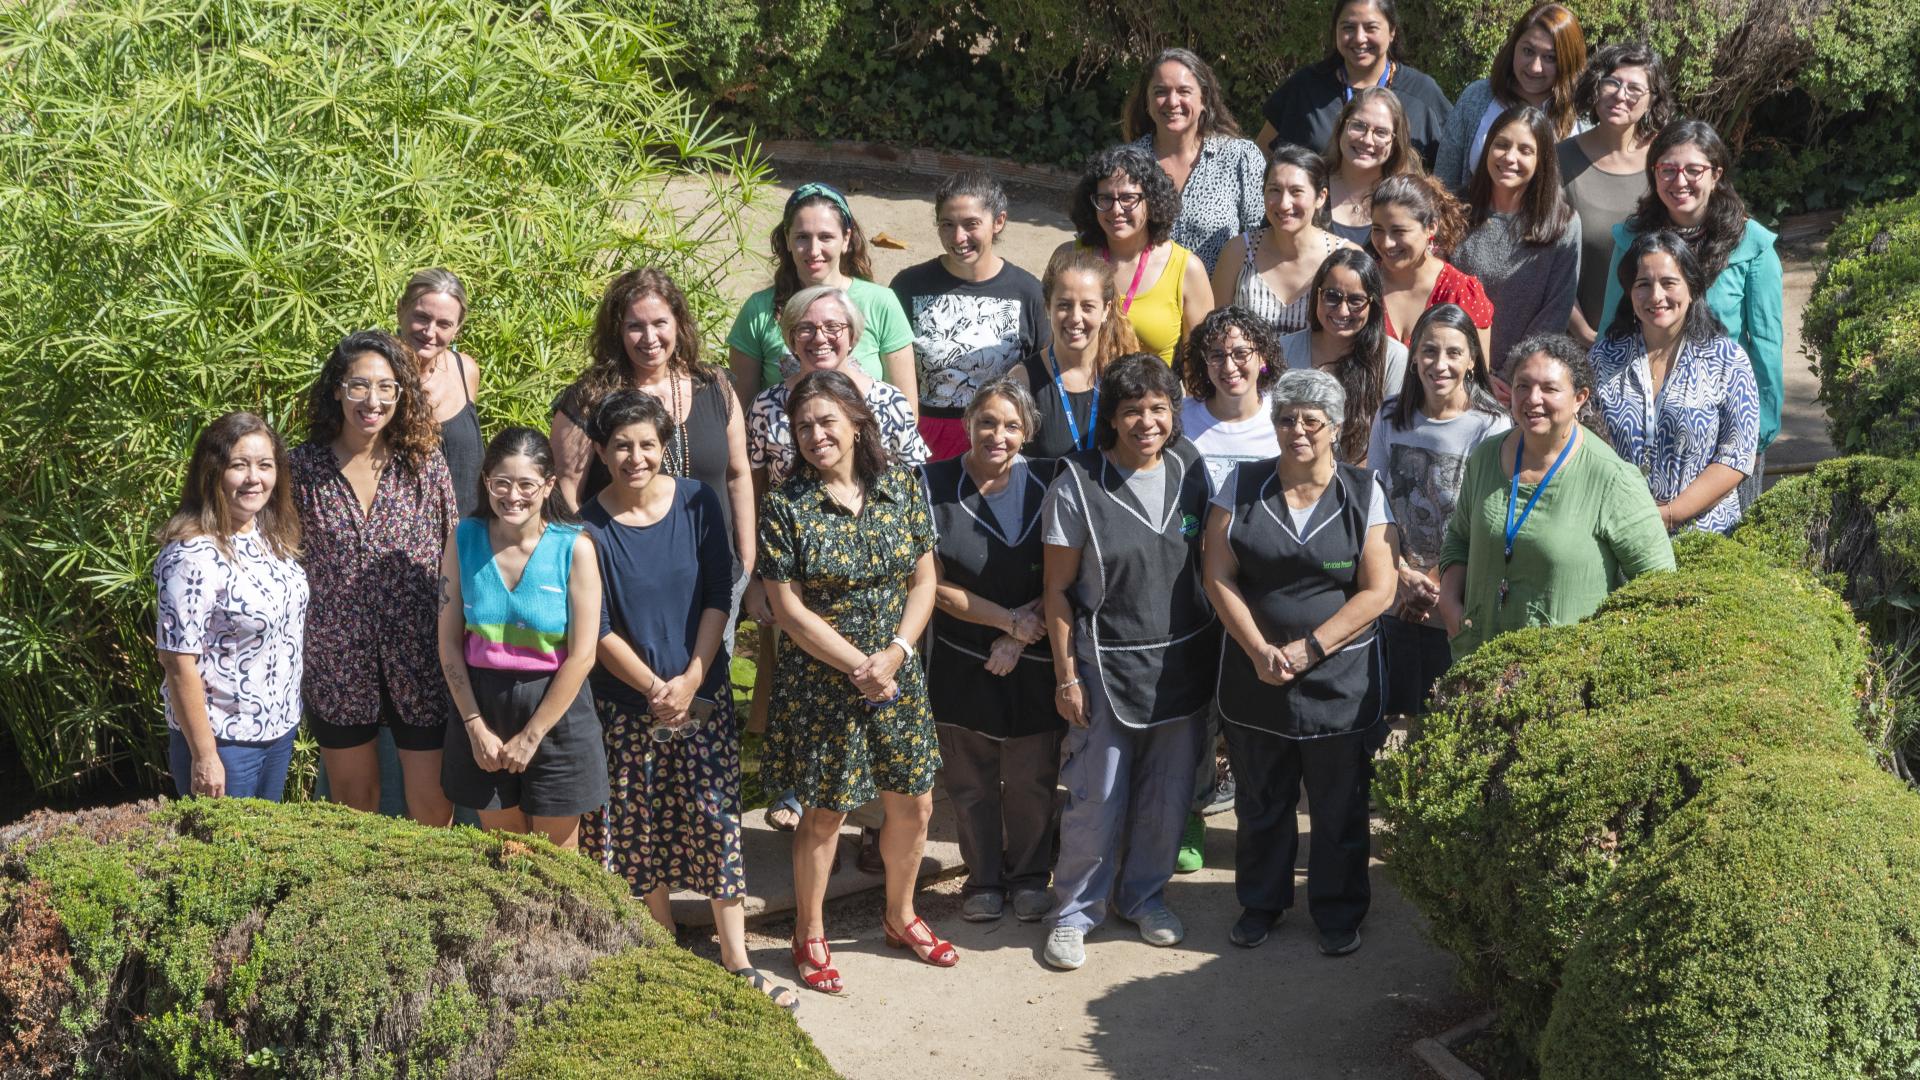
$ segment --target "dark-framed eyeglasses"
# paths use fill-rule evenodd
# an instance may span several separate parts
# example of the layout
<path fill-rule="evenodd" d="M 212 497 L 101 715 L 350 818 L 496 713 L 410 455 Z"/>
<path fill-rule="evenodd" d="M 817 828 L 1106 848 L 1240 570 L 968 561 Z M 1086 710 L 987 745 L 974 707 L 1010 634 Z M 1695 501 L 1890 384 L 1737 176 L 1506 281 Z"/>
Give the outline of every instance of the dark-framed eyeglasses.
<path fill-rule="evenodd" d="M 1098 212 L 1110 212 L 1117 206 L 1124 211 L 1130 212 L 1140 206 L 1144 201 L 1146 196 L 1141 192 L 1121 192 L 1119 193 L 1096 193 L 1089 198 L 1091 203 Z"/>

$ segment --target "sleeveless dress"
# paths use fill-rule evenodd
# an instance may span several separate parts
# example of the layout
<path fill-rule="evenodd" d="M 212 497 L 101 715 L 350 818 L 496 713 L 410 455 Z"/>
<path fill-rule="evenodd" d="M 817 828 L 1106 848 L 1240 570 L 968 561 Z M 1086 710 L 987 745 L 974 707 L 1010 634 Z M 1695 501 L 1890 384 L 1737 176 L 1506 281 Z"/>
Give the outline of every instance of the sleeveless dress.
<path fill-rule="evenodd" d="M 460 411 L 440 425 L 442 453 L 451 474 L 458 513 L 463 518 L 474 512 L 482 498 L 480 475 L 485 447 L 474 401 L 465 378 L 467 357 L 454 350 L 453 355 L 456 362 L 465 404 Z"/>

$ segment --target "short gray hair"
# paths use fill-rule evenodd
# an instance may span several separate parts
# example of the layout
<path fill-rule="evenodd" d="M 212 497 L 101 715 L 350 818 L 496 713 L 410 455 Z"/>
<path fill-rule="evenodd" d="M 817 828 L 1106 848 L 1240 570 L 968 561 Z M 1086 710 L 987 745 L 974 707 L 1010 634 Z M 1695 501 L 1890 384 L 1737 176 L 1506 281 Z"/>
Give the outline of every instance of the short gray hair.
<path fill-rule="evenodd" d="M 847 291 L 836 286 L 817 285 L 801 289 L 788 299 L 779 312 L 778 322 L 783 340 L 792 348 L 794 329 L 812 305 L 823 299 L 832 298 L 842 307 L 849 324 L 849 353 L 863 335 L 865 327 L 864 313 L 855 305 Z"/>
<path fill-rule="evenodd" d="M 1025 433 L 1025 439 L 1029 442 L 1037 435 L 1040 422 L 1035 401 L 1025 385 L 1009 376 L 1002 375 L 986 383 L 979 388 L 963 411 L 963 421 L 969 425 L 969 441 L 971 437 L 970 425 L 977 413 L 990 398 L 999 397 L 1009 402 L 1014 408 Z"/>
<path fill-rule="evenodd" d="M 1322 411 L 1331 425 L 1342 425 L 1347 395 L 1340 383 L 1332 374 L 1316 369 L 1297 369 L 1285 371 L 1276 381 L 1271 394 L 1271 417 L 1277 419 L 1285 408 L 1312 408 Z"/>

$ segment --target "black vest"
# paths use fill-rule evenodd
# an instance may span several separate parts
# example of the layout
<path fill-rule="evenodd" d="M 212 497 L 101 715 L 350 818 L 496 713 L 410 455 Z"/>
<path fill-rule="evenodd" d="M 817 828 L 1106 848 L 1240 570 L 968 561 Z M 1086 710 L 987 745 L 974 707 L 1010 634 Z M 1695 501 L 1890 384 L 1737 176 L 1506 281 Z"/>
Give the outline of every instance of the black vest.
<path fill-rule="evenodd" d="M 1041 596 L 1043 590 L 1041 506 L 1056 462 L 1027 460 L 1025 491 L 1021 494 L 1020 529 L 1017 535 L 1003 535 L 999 522 L 964 467 L 964 456 L 921 465 L 920 473 L 937 538 L 935 551 L 943 582 L 1009 608 L 1017 608 Z M 1045 639 L 1026 648 L 1014 673 L 996 677 L 983 668 L 999 630 L 959 619 L 936 608 L 930 626 L 926 662 L 930 702 L 937 722 L 954 724 L 996 738 L 1011 738 L 1059 730 L 1065 725 L 1052 701 L 1054 681 L 1050 652 Z"/>
<path fill-rule="evenodd" d="M 1266 641 L 1282 645 L 1302 638 L 1333 616 L 1358 590 L 1358 569 L 1366 537 L 1368 512 L 1377 480 L 1368 470 L 1341 463 L 1302 531 L 1297 533 L 1276 474 L 1276 458 L 1236 466 L 1233 516 L 1227 535 L 1238 564 L 1237 585 Z M 1218 700 L 1223 718 L 1230 723 L 1291 738 L 1315 738 L 1371 728 L 1381 717 L 1382 659 L 1374 628 L 1370 627 L 1339 651 L 1333 652 L 1289 684 L 1277 686 L 1260 681 L 1250 656 L 1231 638 L 1223 648 L 1219 665 Z"/>
<path fill-rule="evenodd" d="M 1089 677 L 1100 680 L 1116 720 L 1128 727 L 1143 728 L 1189 718 L 1207 710 L 1213 694 L 1209 671 L 1217 666 L 1220 629 L 1202 585 L 1200 551 L 1210 486 L 1202 457 L 1193 443 L 1183 438 L 1165 448 L 1161 470 L 1167 489 L 1161 520 L 1149 522 L 1126 490 L 1124 476 L 1096 449 L 1062 458 L 1059 483 L 1073 484 L 1089 525 L 1090 541 L 1080 558 L 1094 561 L 1101 583 L 1099 602 L 1092 609 L 1076 611 L 1076 649 L 1091 665 Z"/>

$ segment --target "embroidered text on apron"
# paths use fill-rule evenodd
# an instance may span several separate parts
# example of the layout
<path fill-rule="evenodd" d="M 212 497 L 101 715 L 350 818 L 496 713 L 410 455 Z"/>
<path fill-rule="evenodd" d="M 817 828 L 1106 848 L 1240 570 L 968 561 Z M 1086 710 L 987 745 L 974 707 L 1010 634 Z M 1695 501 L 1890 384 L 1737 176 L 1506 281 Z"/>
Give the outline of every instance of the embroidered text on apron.
<path fill-rule="evenodd" d="M 1265 640 L 1282 644 L 1300 639 L 1332 617 L 1358 589 L 1357 577 L 1375 479 L 1369 471 L 1341 463 L 1302 531 L 1297 532 L 1278 480 L 1275 459 L 1237 465 L 1234 510 L 1227 537 L 1239 566 L 1237 583 Z M 1224 644 L 1219 665 L 1218 702 L 1225 721 L 1289 738 L 1315 738 L 1369 729 L 1381 716 L 1381 658 L 1375 630 L 1370 626 L 1354 641 L 1329 655 L 1283 687 L 1261 682 L 1247 653 L 1231 638 Z"/>

